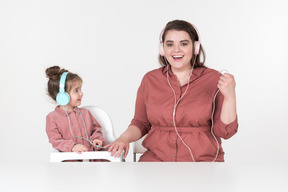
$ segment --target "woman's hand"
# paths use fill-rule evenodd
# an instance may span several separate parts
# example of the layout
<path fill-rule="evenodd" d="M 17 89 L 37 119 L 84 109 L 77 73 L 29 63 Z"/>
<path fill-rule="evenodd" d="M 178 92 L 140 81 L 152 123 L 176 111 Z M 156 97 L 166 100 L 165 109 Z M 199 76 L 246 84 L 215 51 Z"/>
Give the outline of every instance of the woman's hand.
<path fill-rule="evenodd" d="M 226 73 L 224 73 L 220 78 L 217 86 L 224 97 L 223 103 L 222 106 L 221 113 L 220 117 L 223 123 L 228 124 L 232 123 L 236 118 L 237 117 L 236 106 L 236 98 L 235 87 L 236 85 L 235 80 L 233 75 Z"/>
<path fill-rule="evenodd" d="M 101 140 L 98 140 L 98 139 L 94 139 L 92 143 L 93 143 L 93 145 L 95 147 L 96 150 L 100 150 L 101 149 L 100 147 L 102 147 L 103 142 Z M 100 146 L 100 147 L 97 147 L 97 146 Z M 98 145 L 96 146 L 96 145 Z"/>
<path fill-rule="evenodd" d="M 109 148 L 107 152 L 111 152 L 111 156 L 114 156 L 116 152 L 117 152 L 116 158 L 117 157 L 119 158 L 123 150 L 125 151 L 124 153 L 124 157 L 125 159 L 127 155 L 129 150 L 129 143 L 132 142 L 139 140 L 142 136 L 141 132 L 139 128 L 133 125 L 130 125 L 124 133 L 117 139 L 112 143 L 108 145 L 107 145 L 103 148 Z"/>
<path fill-rule="evenodd" d="M 109 147 L 108 152 L 111 152 L 111 156 L 114 156 L 116 152 L 117 152 L 117 153 L 116 157 L 119 158 L 123 150 L 125 151 L 124 155 L 125 159 L 127 155 L 129 150 L 129 141 L 124 140 L 126 139 L 121 139 L 121 137 L 117 139 L 112 143 L 104 147 L 107 148 Z"/>
<path fill-rule="evenodd" d="M 87 152 L 88 150 L 89 149 L 85 146 L 81 144 L 77 144 L 73 146 L 72 151 L 77 153 L 80 154 L 83 152 Z"/>
<path fill-rule="evenodd" d="M 225 74 L 221 75 L 217 86 L 224 97 L 224 98 L 229 99 L 234 99 L 236 95 L 235 92 L 235 88 L 236 84 L 235 81 L 234 76 L 228 73 L 223 73 Z"/>

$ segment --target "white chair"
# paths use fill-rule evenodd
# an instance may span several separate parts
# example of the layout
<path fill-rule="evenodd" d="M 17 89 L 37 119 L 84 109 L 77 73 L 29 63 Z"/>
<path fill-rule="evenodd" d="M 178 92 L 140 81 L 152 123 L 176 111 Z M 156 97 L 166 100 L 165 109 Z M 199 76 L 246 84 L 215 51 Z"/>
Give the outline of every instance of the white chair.
<path fill-rule="evenodd" d="M 50 162 L 61 162 L 65 160 L 74 160 L 79 159 L 84 161 L 82 162 L 86 162 L 90 160 L 88 159 L 104 159 L 108 160 L 112 162 L 124 162 L 123 153 L 122 153 L 119 159 L 118 157 L 117 159 L 116 154 L 113 156 L 107 151 L 95 151 L 83 152 L 80 154 L 73 152 L 62 152 L 56 151 L 51 153 L 50 154 Z M 114 132 L 113 126 L 111 120 L 106 112 L 98 107 L 94 106 L 85 106 L 84 108 L 89 110 L 94 117 L 99 123 L 101 125 L 102 129 L 103 136 L 106 141 L 106 144 L 109 144 L 113 142 L 116 138 Z"/>
<path fill-rule="evenodd" d="M 143 136 L 142 138 L 137 141 L 136 140 L 133 144 L 133 160 L 134 162 L 138 161 L 140 156 L 146 151 L 146 148 L 143 147 L 142 143 L 146 136 Z"/>

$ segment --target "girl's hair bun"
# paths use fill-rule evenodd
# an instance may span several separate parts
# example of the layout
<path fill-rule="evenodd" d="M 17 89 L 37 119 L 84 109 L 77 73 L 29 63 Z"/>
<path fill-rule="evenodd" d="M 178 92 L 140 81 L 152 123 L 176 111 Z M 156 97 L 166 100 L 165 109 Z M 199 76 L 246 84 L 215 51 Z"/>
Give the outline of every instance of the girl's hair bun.
<path fill-rule="evenodd" d="M 46 69 L 46 77 L 52 80 L 56 80 L 58 76 L 60 71 L 60 67 L 58 66 L 52 66 L 54 67 L 50 67 Z"/>
<path fill-rule="evenodd" d="M 67 72 L 67 70 L 63 69 L 62 69 L 58 66 L 53 66 L 46 69 L 46 77 L 50 79 L 51 80 L 58 80 L 59 78 L 59 76 L 61 76 L 63 72 Z"/>

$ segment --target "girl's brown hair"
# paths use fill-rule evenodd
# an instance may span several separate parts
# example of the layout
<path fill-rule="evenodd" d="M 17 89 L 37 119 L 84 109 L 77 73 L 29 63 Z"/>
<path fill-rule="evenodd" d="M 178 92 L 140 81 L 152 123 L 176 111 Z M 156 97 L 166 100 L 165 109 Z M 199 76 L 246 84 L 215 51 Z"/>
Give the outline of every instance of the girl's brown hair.
<path fill-rule="evenodd" d="M 200 40 L 200 39 L 196 30 L 191 23 L 188 22 L 183 20 L 174 20 L 169 22 L 168 22 L 163 30 L 162 34 L 160 38 L 161 42 L 165 43 L 165 38 L 168 31 L 171 30 L 184 31 L 188 33 L 192 41 L 193 45 L 193 52 L 195 48 L 194 46 L 194 42 Z M 201 67 L 207 67 L 204 65 L 206 57 L 204 50 L 201 43 L 199 53 L 198 55 L 193 54 L 192 59 L 191 57 L 190 65 L 193 66 L 193 63 L 196 55 L 196 58 L 194 68 Z M 162 66 L 166 66 L 168 63 L 167 59 L 159 54 L 158 60 Z M 200 60 L 200 56 L 202 54 L 203 59 L 202 63 Z"/>
<path fill-rule="evenodd" d="M 46 77 L 49 78 L 47 86 L 48 95 L 54 100 L 56 101 L 56 97 L 59 92 L 59 84 L 61 76 L 64 72 L 69 72 L 67 75 L 65 83 L 65 92 L 69 93 L 69 92 L 72 88 L 73 82 L 77 80 L 80 80 L 82 83 L 82 79 L 76 74 L 72 73 L 67 70 L 63 68 L 62 69 L 58 66 L 53 66 L 48 68 L 47 68 L 45 72 L 46 72 Z"/>

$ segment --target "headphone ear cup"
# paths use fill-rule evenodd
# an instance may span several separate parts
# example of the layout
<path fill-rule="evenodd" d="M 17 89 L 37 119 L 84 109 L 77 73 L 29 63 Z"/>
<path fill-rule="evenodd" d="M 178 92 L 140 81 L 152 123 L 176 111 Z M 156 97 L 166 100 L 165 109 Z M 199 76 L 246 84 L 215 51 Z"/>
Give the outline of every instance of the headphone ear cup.
<path fill-rule="evenodd" d="M 56 97 L 56 100 L 58 104 L 63 106 L 67 105 L 70 101 L 70 97 L 68 93 L 67 92 L 61 93 L 59 92 Z"/>
<path fill-rule="evenodd" d="M 163 43 L 159 43 L 158 50 L 159 48 L 159 53 L 161 56 L 165 56 L 164 55 Z"/>
<path fill-rule="evenodd" d="M 197 55 L 199 54 L 200 49 L 200 45 L 201 45 L 199 41 L 195 41 L 194 44 L 194 54 Z"/>

